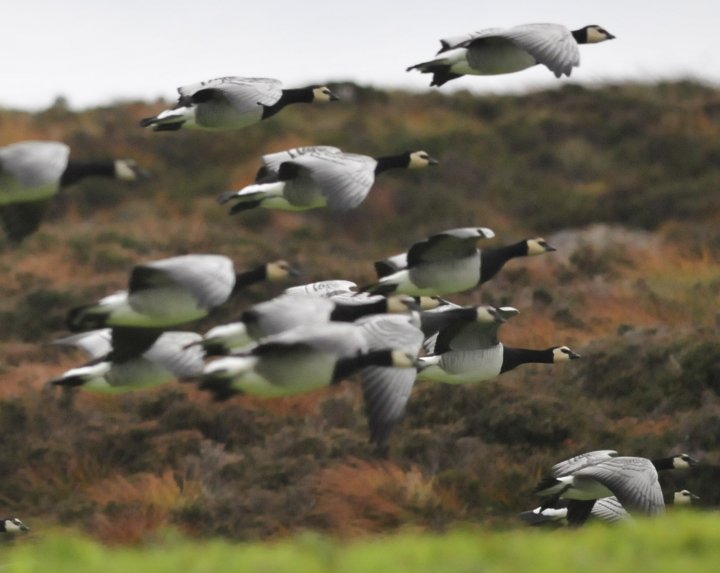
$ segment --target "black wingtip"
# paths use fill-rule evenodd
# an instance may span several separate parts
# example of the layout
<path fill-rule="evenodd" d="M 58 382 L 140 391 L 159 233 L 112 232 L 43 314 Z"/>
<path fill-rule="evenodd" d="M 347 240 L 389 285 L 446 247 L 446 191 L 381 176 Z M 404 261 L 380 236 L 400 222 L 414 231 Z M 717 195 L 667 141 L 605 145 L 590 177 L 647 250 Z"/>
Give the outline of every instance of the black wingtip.
<path fill-rule="evenodd" d="M 220 204 L 224 204 L 231 200 L 233 197 L 237 196 L 237 191 L 228 191 L 222 193 L 216 197 L 216 201 Z"/>
<path fill-rule="evenodd" d="M 554 487 L 561 483 L 561 482 L 552 476 L 547 476 L 542 478 L 535 488 L 533 492 L 537 494 Z M 543 508 L 550 507 L 543 504 Z"/>
<path fill-rule="evenodd" d="M 84 305 L 70 310 L 67 315 L 65 323 L 68 330 L 72 332 L 81 332 L 103 328 L 106 326 L 107 315 L 87 314 L 86 311 L 94 305 Z"/>
<path fill-rule="evenodd" d="M 231 215 L 233 215 L 243 211 L 250 210 L 260 206 L 260 204 L 263 202 L 259 200 L 257 201 L 246 201 L 237 203 L 230 208 L 229 213 Z"/>

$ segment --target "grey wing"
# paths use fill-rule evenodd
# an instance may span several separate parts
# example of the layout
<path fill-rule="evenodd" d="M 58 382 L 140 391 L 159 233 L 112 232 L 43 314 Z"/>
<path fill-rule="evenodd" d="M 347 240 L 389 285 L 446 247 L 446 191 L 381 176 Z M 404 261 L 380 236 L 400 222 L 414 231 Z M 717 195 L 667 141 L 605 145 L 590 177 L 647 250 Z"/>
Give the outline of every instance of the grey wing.
<path fill-rule="evenodd" d="M 301 295 L 316 296 L 326 298 L 330 298 L 340 295 L 351 295 L 357 290 L 357 284 L 347 280 L 337 279 L 335 280 L 320 281 L 292 287 L 285 289 L 284 293 L 292 296 Z"/>
<path fill-rule="evenodd" d="M 407 267 L 411 268 L 425 262 L 446 261 L 467 258 L 478 252 L 476 245 L 477 241 L 482 238 L 490 238 L 495 235 L 490 229 L 468 227 L 448 230 L 431 236 L 412 245 L 407 254 Z"/>
<path fill-rule="evenodd" d="M 433 351 L 438 354 L 452 350 L 474 350 L 492 347 L 499 344 L 498 335 L 498 330 L 502 323 L 482 323 L 475 321 L 469 322 L 465 321 L 459 322 L 456 321 L 441 329 L 437 335 Z"/>
<path fill-rule="evenodd" d="M 188 291 L 198 302 L 199 306 L 208 309 L 224 303 L 232 293 L 235 283 L 236 274 L 233 263 L 229 258 L 221 255 L 205 255 L 193 254 L 159 260 L 136 266 L 132 271 L 129 284 L 131 294 L 146 288 L 179 286 Z"/>
<path fill-rule="evenodd" d="M 27 141 L 13 144 L 0 148 L 0 192 L 10 177 L 23 186 L 30 187 L 37 187 L 55 183 L 59 185 L 60 179 L 67 166 L 70 152 L 70 148 L 63 143 L 46 141 Z"/>
<path fill-rule="evenodd" d="M 457 47 L 465 47 L 473 41 L 481 38 L 496 37 L 505 30 L 502 28 L 488 28 L 477 31 L 460 35 L 442 38 L 440 41 L 441 47 L 438 54 Z"/>
<path fill-rule="evenodd" d="M 614 450 L 597 450 L 580 454 L 556 464 L 551 468 L 551 474 L 555 477 L 562 477 L 570 475 L 587 466 L 603 462 L 615 456 L 619 453 Z"/>
<path fill-rule="evenodd" d="M 248 78 L 233 76 L 227 76 L 184 86 L 177 88 L 180 95 L 180 103 L 184 105 L 205 99 L 209 93 L 214 98 L 222 98 L 234 108 L 239 113 L 249 113 L 257 111 L 258 105 L 273 105 L 282 97 L 282 84 L 279 80 L 268 78 Z"/>
<path fill-rule="evenodd" d="M 201 345 L 196 343 L 202 341 L 202 336 L 194 332 L 174 331 L 167 331 L 162 334 L 148 351 L 143 354 L 144 358 L 163 367 L 174 374 L 178 378 L 189 378 L 199 376 L 202 372 L 204 364 L 204 352 Z"/>
<path fill-rule="evenodd" d="M 385 444 L 393 430 L 402 419 L 415 382 L 416 370 L 411 368 L 373 367 L 365 367 L 360 373 L 364 401 L 370 432 L 370 441 L 381 446 Z M 414 324 L 412 317 L 403 315 L 374 315 L 356 321 L 368 339 L 370 350 L 376 350 L 392 348 L 402 350 L 414 356 L 418 356 L 423 340 L 422 331 Z"/>
<path fill-rule="evenodd" d="M 663 513 L 665 508 L 663 495 L 658 479 L 658 474 L 651 461 L 645 458 L 633 457 L 616 457 L 595 465 L 589 466 L 573 473 L 574 479 L 592 478 L 606 487 L 616 496 L 624 508 L 641 512 L 648 515 L 657 515 Z"/>
<path fill-rule="evenodd" d="M 592 517 L 608 522 L 612 523 L 625 520 L 630 518 L 630 516 L 616 497 L 612 496 L 596 500 L 591 512 Z"/>
<path fill-rule="evenodd" d="M 507 29 L 503 32 L 502 37 L 506 38 L 535 58 L 537 62 L 545 65 L 558 77 L 571 74 L 572 68 L 578 66 L 580 62 L 580 54 L 578 45 L 569 30 L 563 26 L 556 24 L 526 24 Z"/>
<path fill-rule="evenodd" d="M 332 301 L 326 298 L 306 296 L 288 295 L 283 295 L 255 305 L 247 311 L 254 314 L 263 336 L 269 336 L 301 325 L 318 324 L 328 322 L 335 305 Z"/>
<path fill-rule="evenodd" d="M 54 340 L 52 343 L 58 345 L 78 347 L 85 352 L 92 361 L 106 356 L 112 349 L 112 344 L 111 329 L 105 327 L 104 329 L 94 330 L 68 336 Z"/>
<path fill-rule="evenodd" d="M 262 180 L 262 182 L 270 182 L 276 180 L 281 164 L 305 155 L 314 155 L 337 154 L 342 152 L 339 148 L 331 146 L 308 146 L 304 147 L 300 147 L 264 155 L 262 158 L 262 166 L 258 174 L 257 180 Z"/>
<path fill-rule="evenodd" d="M 260 345 L 270 344 L 291 346 L 302 345 L 311 347 L 321 352 L 326 352 L 339 357 L 346 357 L 367 352 L 368 348 L 368 342 L 361 330 L 356 325 L 349 323 L 330 322 L 325 324 L 303 325 L 259 340 Z"/>
<path fill-rule="evenodd" d="M 341 212 L 350 210 L 361 204 L 367 196 L 374 182 L 374 172 L 377 162 L 371 157 L 356 154 L 336 153 L 316 154 L 298 158 L 292 162 L 303 169 L 314 183 L 321 191 L 327 201 L 328 207 L 332 210 Z"/>

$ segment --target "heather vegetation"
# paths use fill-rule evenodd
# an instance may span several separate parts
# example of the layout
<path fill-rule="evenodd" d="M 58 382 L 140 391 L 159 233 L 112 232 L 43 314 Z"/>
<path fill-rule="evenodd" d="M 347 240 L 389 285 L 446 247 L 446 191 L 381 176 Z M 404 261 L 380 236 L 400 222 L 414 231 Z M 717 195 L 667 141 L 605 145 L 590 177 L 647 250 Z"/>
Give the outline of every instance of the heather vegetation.
<path fill-rule="evenodd" d="M 225 536 L 239 541 L 278 538 L 309 530 L 345 536 L 410 529 L 437 532 L 468 524 L 489 528 L 516 526 L 515 514 L 534 505 L 533 485 L 555 461 L 584 450 L 610 447 L 632 455 L 659 456 L 686 450 L 704 464 L 685 475 L 662 476 L 664 488 L 687 487 L 708 507 L 720 505 L 720 357 L 716 314 L 720 297 L 720 92 L 702 85 L 682 83 L 585 88 L 573 86 L 521 96 L 386 92 L 354 85 L 333 86 L 344 101 L 329 106 L 289 110 L 271 122 L 231 133 L 149 133 L 136 124 L 164 103 L 125 103 L 75 113 L 59 104 L 39 114 L 0 110 L 0 145 L 26 139 L 62 139 L 81 157 L 133 157 L 153 172 L 154 179 L 130 187 L 91 179 L 62 192 L 39 231 L 17 247 L 0 238 L 0 507 L 40 531 L 52 525 L 73 526 L 107 542 L 128 543 L 150 539 L 169 526 L 189 536 Z M 372 260 L 397 252 L 430 233 L 467 224 L 495 229 L 498 245 L 542 234 L 559 251 L 533 259 L 513 261 L 481 290 L 453 298 L 456 302 L 513 305 L 522 312 L 501 330 L 505 343 L 540 348 L 566 343 L 583 356 L 581 361 L 555 366 L 527 366 L 472 388 L 419 384 L 386 457 L 378 457 L 369 444 L 358 386 L 351 380 L 329 390 L 273 401 L 241 396 L 218 404 L 189 384 L 172 384 L 147 392 L 104 396 L 81 392 L 69 399 L 45 383 L 85 357 L 48 344 L 63 334 L 66 310 L 126 286 L 128 269 L 137 262 L 191 252 L 228 254 L 240 269 L 281 255 L 303 267 L 303 282 L 342 277 L 367 285 L 372 279 Z M 442 162 L 435 170 L 383 174 L 365 204 L 348 214 L 252 211 L 230 218 L 214 196 L 252 181 L 262 153 L 310 144 L 327 144 L 375 156 L 423 148 Z M 256 286 L 194 327 L 198 331 L 234 318 L 247 305 L 278 293 L 283 286 Z"/>

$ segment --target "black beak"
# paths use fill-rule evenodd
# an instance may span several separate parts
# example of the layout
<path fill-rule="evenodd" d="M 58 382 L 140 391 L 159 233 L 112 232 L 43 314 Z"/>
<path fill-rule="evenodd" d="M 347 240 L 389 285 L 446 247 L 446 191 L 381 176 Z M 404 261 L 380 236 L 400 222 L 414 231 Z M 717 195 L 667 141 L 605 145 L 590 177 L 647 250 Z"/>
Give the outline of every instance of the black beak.
<path fill-rule="evenodd" d="M 582 358 L 581 357 L 581 355 L 573 351 L 570 351 L 568 354 L 570 359 L 573 360 Z"/>
<path fill-rule="evenodd" d="M 432 157 L 429 157 L 428 161 L 428 165 L 433 166 L 440 164 L 438 163 L 440 162 L 436 159 Z"/>

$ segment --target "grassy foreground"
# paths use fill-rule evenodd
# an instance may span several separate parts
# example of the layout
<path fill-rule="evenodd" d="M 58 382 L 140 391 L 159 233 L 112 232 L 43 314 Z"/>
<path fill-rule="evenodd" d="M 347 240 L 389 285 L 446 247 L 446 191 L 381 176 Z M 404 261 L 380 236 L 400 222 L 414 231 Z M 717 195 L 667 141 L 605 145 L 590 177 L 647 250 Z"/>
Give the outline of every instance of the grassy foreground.
<path fill-rule="evenodd" d="M 614 572 L 681 571 L 716 571 L 720 560 L 720 520 L 716 514 L 680 514 L 661 519 L 610 527 L 597 525 L 578 530 L 533 530 L 525 529 L 501 532 L 478 529 L 458 531 L 444 535 L 431 535 L 410 533 L 345 542 L 309 534 L 280 542 L 247 544 L 216 540 L 203 542 L 191 541 L 171 535 L 160 541 L 145 546 L 108 548 L 86 538 L 59 533 L 42 536 L 36 534 L 0 548 L 0 566 L 3 571 L 18 573 L 45 571 L 60 573 L 149 571 L 154 572 L 277 572 L 310 573 L 331 572 L 364 573 L 441 572 L 446 573 L 520 571 L 539 573 L 561 571 L 610 571 Z"/>

